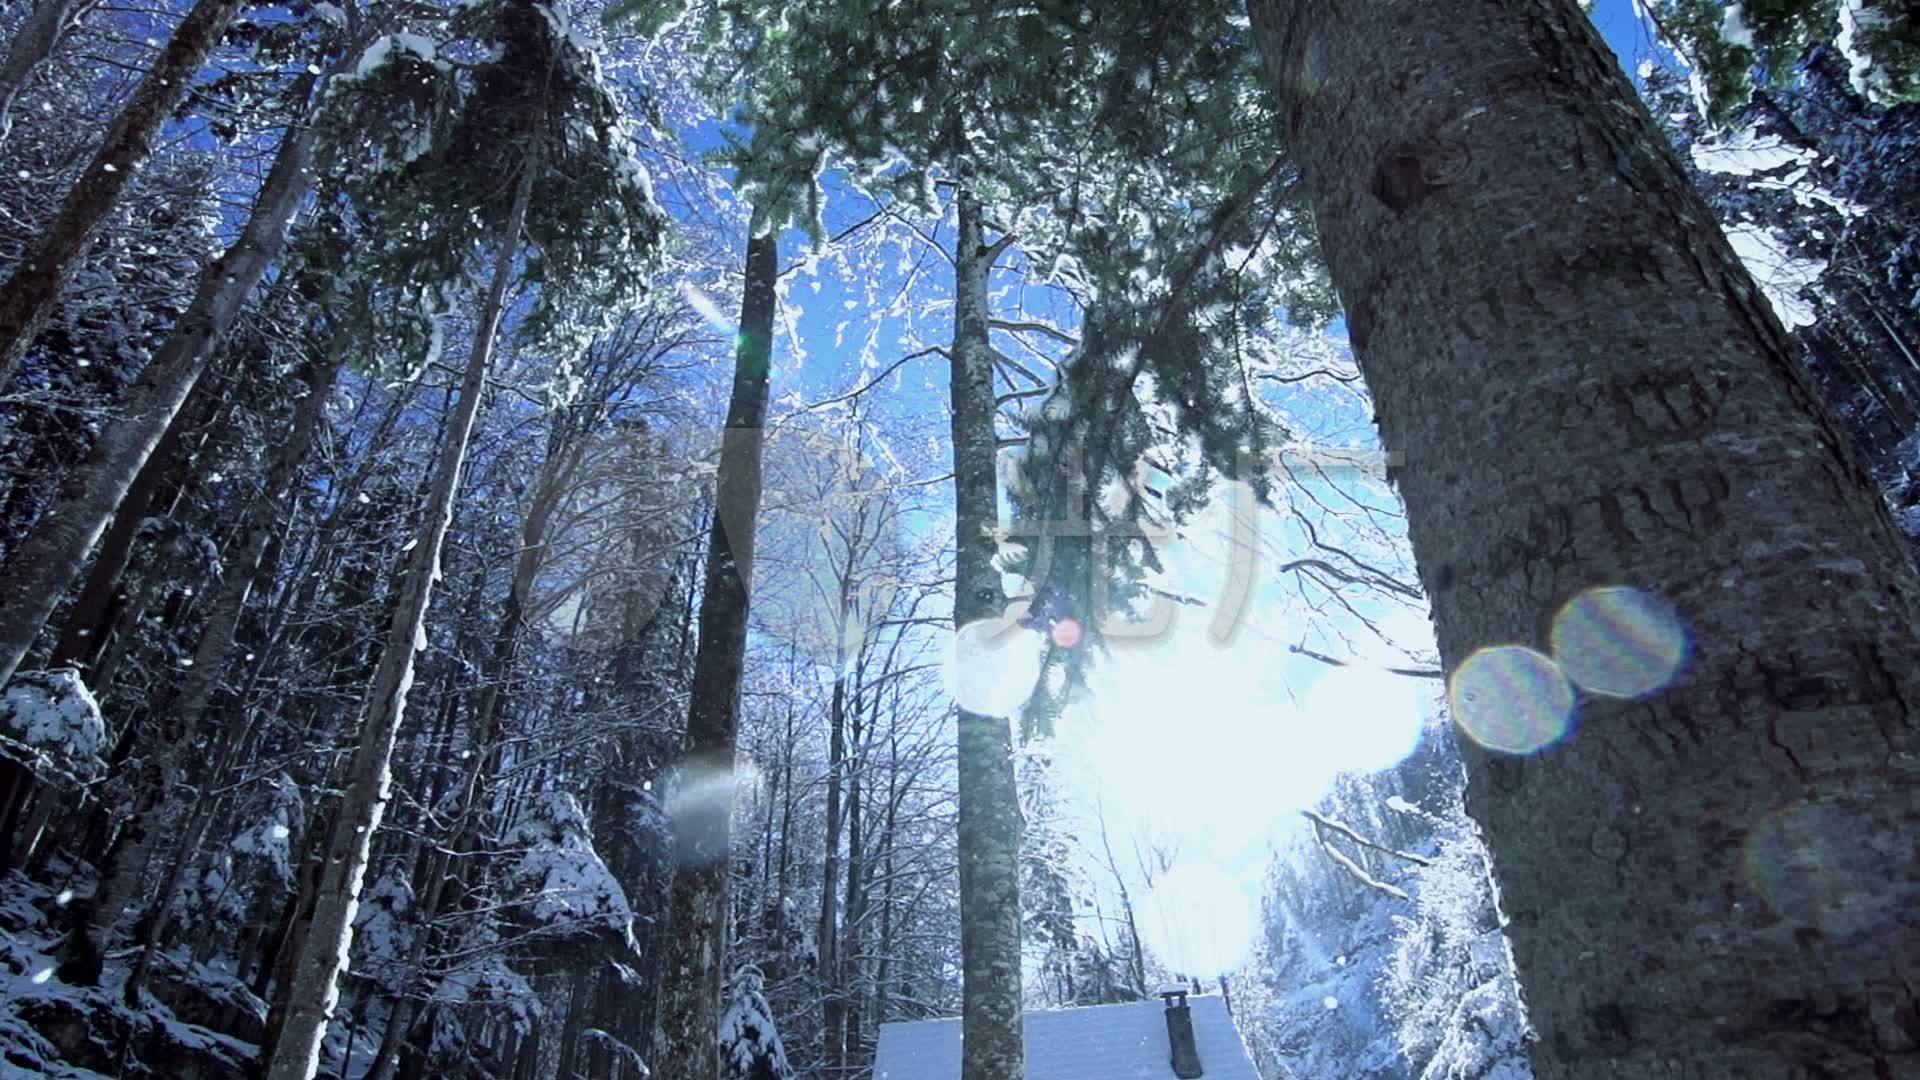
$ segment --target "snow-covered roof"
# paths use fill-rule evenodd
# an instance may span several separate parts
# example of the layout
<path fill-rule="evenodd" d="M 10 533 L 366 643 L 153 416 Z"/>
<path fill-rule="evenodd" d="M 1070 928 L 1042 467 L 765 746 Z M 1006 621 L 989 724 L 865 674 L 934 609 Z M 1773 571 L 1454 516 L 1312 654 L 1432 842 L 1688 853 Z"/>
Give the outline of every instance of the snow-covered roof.
<path fill-rule="evenodd" d="M 1025 1012 L 1025 1059 L 1027 1080 L 1174 1080 L 1163 1004 L 1157 1000 L 1124 1004 Z M 882 1024 L 880 1028 L 873 1080 L 959 1080 L 961 1057 L 960 1020 L 950 1019 Z M 1220 996 L 1201 996 L 1188 999 L 1204 1080 L 1259 1080 L 1259 1075 Z"/>

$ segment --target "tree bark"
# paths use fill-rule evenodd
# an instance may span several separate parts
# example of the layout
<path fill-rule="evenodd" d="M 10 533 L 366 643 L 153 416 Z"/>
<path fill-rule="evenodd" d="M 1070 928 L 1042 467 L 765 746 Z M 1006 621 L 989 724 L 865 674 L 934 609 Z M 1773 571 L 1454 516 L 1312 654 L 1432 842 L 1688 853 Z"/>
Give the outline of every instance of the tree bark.
<path fill-rule="evenodd" d="M 868 868 L 864 858 L 865 828 L 862 788 L 864 749 L 862 710 L 857 694 L 855 707 L 850 714 L 852 745 L 846 770 L 847 861 L 837 983 L 843 1033 L 838 1042 L 843 1075 L 848 1065 L 859 1066 L 861 1019 L 859 1006 L 862 984 L 862 924 L 865 904 L 863 889 Z"/>
<path fill-rule="evenodd" d="M 141 773 L 134 803 L 102 868 L 96 894 L 87 901 L 69 940 L 62 978 L 79 984 L 96 985 L 111 933 L 128 904 L 138 900 L 151 856 L 163 833 L 175 836 L 177 848 L 153 906 L 140 963 L 123 990 L 126 998 L 134 1003 L 145 979 L 154 943 L 165 933 L 167 916 L 180 875 L 194 852 L 207 815 L 195 812 L 184 834 L 164 827 L 165 805 L 186 790 L 186 755 L 198 737 L 203 716 L 211 703 L 258 568 L 278 525 L 277 513 L 304 460 L 344 354 L 337 344 L 324 359 L 315 359 L 306 370 L 307 397 L 297 404 L 289 436 L 276 450 L 248 526 L 216 592 L 191 665 L 182 676 L 172 700 L 148 721 L 144 762 L 127 762 Z"/>
<path fill-rule="evenodd" d="M 958 709 L 958 835 L 963 983 L 962 1080 L 1020 1080 L 1024 1078 L 1020 909 L 1018 859 L 1022 824 L 1016 791 L 1010 720 Z M 954 616 L 956 628 L 1003 616 L 1006 600 L 995 565 L 997 510 L 995 408 L 987 288 L 992 253 L 985 243 L 980 204 L 963 186 L 959 193 L 951 392 L 957 544 Z"/>
<path fill-rule="evenodd" d="M 323 419 L 335 380 L 344 363 L 344 342 L 335 341 L 306 371 L 306 396 L 297 404 L 288 436 L 277 449 L 236 558 L 230 561 L 196 648 L 193 663 L 155 727 L 167 744 L 158 751 L 161 788 L 152 793 L 145 812 L 151 813 L 185 781 L 182 753 L 191 747 L 225 671 L 248 600 L 280 525 L 287 497 L 291 493 Z M 196 795 L 145 920 L 140 956 L 125 985 L 122 997 L 134 1008 L 170 923 L 173 901 L 185 870 L 197 852 L 214 815 L 204 788 Z M 203 784 L 215 782 L 239 749 L 231 735 L 221 765 L 203 775 Z M 100 919 L 92 927 L 98 934 L 93 945 L 103 951 L 113 919 Z M 126 869 L 137 875 L 148 859 L 144 853 Z M 119 892 L 112 904 L 131 899 L 135 890 Z"/>
<path fill-rule="evenodd" d="M 52 55 L 67 17 L 73 6 L 73 0 L 40 0 L 34 4 L 0 60 L 0 142 L 4 142 L 11 130 L 13 104 L 35 69 Z M 5 380 L 0 380 L 0 389 L 4 389 Z"/>
<path fill-rule="evenodd" d="M 23 355 L 51 313 L 58 296 L 77 271 L 85 253 L 134 176 L 152 154 L 158 132 L 213 47 L 220 41 L 241 0 L 196 0 L 107 132 L 100 147 L 69 193 L 57 217 L 0 289 L 0 390 L 9 385 Z M 0 674 L 0 684 L 12 673 L 10 667 Z"/>
<path fill-rule="evenodd" d="M 413 678 L 416 652 L 424 645 L 425 621 L 470 439 L 478 411 L 539 165 L 530 157 L 522 163 L 511 211 L 498 240 L 489 291 L 478 318 L 456 412 L 451 420 L 417 538 L 407 560 L 401 596 L 365 701 L 359 743 L 347 774 L 348 785 L 330 838 L 312 918 L 291 976 L 286 1019 L 266 1059 L 265 1080 L 313 1080 L 323 1038 L 338 1001 L 340 973 L 346 965 L 359 893 L 369 858 L 369 848 L 390 796 L 391 756 Z"/>
<path fill-rule="evenodd" d="M 115 602 L 124 574 L 131 561 L 140 529 L 171 477 L 177 477 L 187 469 L 186 454 L 181 453 L 185 434 L 207 410 L 200 402 L 213 397 L 207 390 L 219 380 L 201 379 L 135 476 L 115 510 L 111 523 L 97 542 L 85 581 L 65 612 L 63 624 L 49 660 L 49 667 L 80 667 L 97 696 L 103 688 L 92 670 L 106 648 L 121 609 Z"/>
<path fill-rule="evenodd" d="M 848 1015 L 839 952 L 839 850 L 845 814 L 841 808 L 841 775 L 847 766 L 847 661 L 844 650 L 835 650 L 833 693 L 828 703 L 828 815 L 826 819 L 826 853 L 820 868 L 820 927 L 816 936 L 820 957 L 820 1055 L 825 1073 L 836 1078 L 847 1063 L 847 1045 L 840 1034 Z M 844 624 L 847 617 L 847 578 L 841 578 L 841 627 L 838 631 L 841 643 L 848 639 Z"/>
<path fill-rule="evenodd" d="M 744 666 L 754 523 L 761 495 L 761 457 L 777 296 L 777 237 L 771 234 L 749 239 L 734 380 L 723 439 L 704 577 L 683 766 L 684 775 L 730 785 L 735 755 L 739 688 Z M 655 1075 L 683 1080 L 717 1080 L 721 1074 L 718 1034 L 726 953 L 731 787 L 723 799 L 673 821 L 675 865 L 663 929 L 652 1066 Z"/>
<path fill-rule="evenodd" d="M 1914 632 L 1920 576 L 1805 375 L 1792 346 L 1589 21 L 1573 0 L 1250 0 L 1250 14 L 1388 448 L 1407 460 L 1398 478 L 1443 657 L 1453 670 L 1479 647 L 1544 643 L 1560 605 L 1591 585 L 1633 585 L 1672 605 L 1688 626 L 1693 651 L 1677 682 L 1641 700 L 1584 698 L 1579 730 L 1533 758 L 1466 745 L 1470 808 L 1487 836 L 1537 1042 L 1533 1066 L 1538 1077 L 1897 1076 L 1920 1070 L 1920 1018 L 1910 973 L 1920 969 L 1920 850 L 1912 841 L 1920 816 L 1920 650 Z"/>
<path fill-rule="evenodd" d="M 310 124 L 289 127 L 239 240 L 203 272 L 194 299 L 158 353 L 118 402 L 115 417 L 100 434 L 87 458 L 63 479 L 53 505 L 34 525 L 0 569 L 0 683 L 11 678 L 125 494 L 207 366 L 211 354 L 258 281 L 283 248 L 289 223 L 311 184 L 311 162 L 316 136 Z M 4 338 L 6 309 L 15 299 L 17 279 L 0 290 L 0 338 Z M 200 8 L 233 0 L 203 0 L 189 20 L 202 15 Z"/>

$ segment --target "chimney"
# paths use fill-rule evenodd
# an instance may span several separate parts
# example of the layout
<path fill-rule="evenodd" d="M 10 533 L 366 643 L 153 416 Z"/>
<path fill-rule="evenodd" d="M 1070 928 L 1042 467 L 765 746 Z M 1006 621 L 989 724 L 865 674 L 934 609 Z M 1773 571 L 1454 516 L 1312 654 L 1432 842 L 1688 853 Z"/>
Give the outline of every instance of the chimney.
<path fill-rule="evenodd" d="M 1187 1003 L 1188 990 L 1184 985 L 1169 984 L 1161 988 L 1160 995 L 1166 1003 L 1165 1015 L 1170 1051 L 1170 1062 L 1175 1076 L 1183 1080 L 1194 1080 L 1203 1076 L 1203 1068 L 1199 1058 L 1190 1009 Z"/>

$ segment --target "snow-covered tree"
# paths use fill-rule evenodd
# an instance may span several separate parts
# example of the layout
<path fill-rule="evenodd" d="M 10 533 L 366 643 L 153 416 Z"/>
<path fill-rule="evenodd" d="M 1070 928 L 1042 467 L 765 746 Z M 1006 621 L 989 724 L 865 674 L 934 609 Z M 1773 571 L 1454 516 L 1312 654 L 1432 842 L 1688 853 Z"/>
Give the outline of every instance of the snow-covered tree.
<path fill-rule="evenodd" d="M 720 1018 L 719 1037 L 724 1074 L 730 1080 L 790 1080 L 795 1074 L 787 1059 L 780 1035 L 763 992 L 764 978 L 756 967 L 749 965 L 738 968 L 730 983 L 727 1004 Z"/>
<path fill-rule="evenodd" d="M 635 299 L 645 285 L 661 223 L 645 174 L 634 159 L 623 117 L 599 77 L 596 56 L 558 11 L 530 0 L 466 8 L 464 25 L 491 54 L 488 61 L 468 70 L 436 65 L 437 47 L 398 36 L 380 39 L 364 58 L 384 67 L 400 51 L 420 74 L 446 76 L 446 96 L 459 107 L 399 176 L 375 181 L 401 188 L 376 202 L 388 216 L 384 256 L 393 274 L 433 293 L 459 282 L 476 248 L 488 249 L 490 267 L 460 390 L 460 406 L 451 421 L 383 651 L 366 696 L 364 721 L 303 950 L 288 988 L 290 1005 L 267 1063 L 270 1080 L 311 1080 L 338 994 L 337 979 L 351 940 L 355 899 L 392 785 L 390 760 L 414 674 L 415 654 L 425 646 L 425 618 L 510 284 L 521 274 L 542 286 L 530 324 L 542 338 L 565 341 L 560 313 L 581 305 L 610 305 Z M 522 236 L 536 253 L 521 266 Z M 475 147 L 494 156 L 477 163 Z"/>
<path fill-rule="evenodd" d="M 1809 51 L 1823 47 L 1838 51 L 1847 66 L 1847 78 L 1855 93 L 1881 106 L 1920 100 L 1920 23 L 1909 8 L 1875 0 L 1658 0 L 1647 8 L 1677 51 L 1687 75 L 1697 107 L 1716 121 L 1727 121 L 1761 87 L 1788 83 Z"/>

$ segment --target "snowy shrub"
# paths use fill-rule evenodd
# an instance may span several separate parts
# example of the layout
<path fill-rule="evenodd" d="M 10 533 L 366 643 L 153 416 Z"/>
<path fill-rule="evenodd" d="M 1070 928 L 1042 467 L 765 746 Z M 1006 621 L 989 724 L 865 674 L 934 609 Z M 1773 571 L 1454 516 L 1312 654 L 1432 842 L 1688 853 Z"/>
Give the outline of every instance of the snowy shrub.
<path fill-rule="evenodd" d="M 405 873 L 397 866 L 389 866 L 362 893 L 355 923 L 353 944 L 356 970 L 390 992 L 399 993 L 407 979 L 406 962 L 418 930 L 410 917 L 414 904 L 414 893 Z"/>
<path fill-rule="evenodd" d="M 1378 977 L 1377 990 L 1402 1052 L 1421 1080 L 1519 1080 L 1532 1076 L 1526 1058 L 1526 1026 L 1508 949 L 1493 903 L 1485 849 L 1457 801 L 1442 818 L 1442 831 L 1432 864 L 1416 875 L 1412 913 L 1393 915 L 1394 947 Z"/>
<path fill-rule="evenodd" d="M 179 903 L 198 920 L 210 920 L 220 925 L 232 925 L 246 916 L 245 894 L 236 886 L 231 851 L 215 851 L 208 856 L 184 885 Z"/>
<path fill-rule="evenodd" d="M 525 893 L 535 921 L 548 926 L 571 922 L 594 924 L 624 936 L 629 935 L 633 916 L 624 890 L 595 850 L 589 822 L 577 799 L 568 792 L 548 791 L 535 794 L 503 839 L 506 846 L 521 853 L 509 876 L 509 887 Z"/>
<path fill-rule="evenodd" d="M 731 983 L 728 1005 L 721 1019 L 719 1034 L 724 1066 L 733 1080 L 788 1080 L 794 1075 L 763 991 L 764 979 L 758 968 L 749 965 L 739 968 Z"/>
<path fill-rule="evenodd" d="M 90 782 L 105 774 L 105 765 L 99 756 L 106 744 L 106 727 L 99 706 L 76 670 L 63 668 L 17 675 L 0 698 L 0 752 L 26 766 L 45 781 Z"/>
<path fill-rule="evenodd" d="M 506 1026 L 521 1033 L 531 1029 L 533 1021 L 542 1011 L 542 1005 L 527 978 L 511 968 L 497 927 L 489 919 L 472 920 L 450 955 L 461 958 L 457 966 L 448 971 L 433 995 L 441 1007 L 433 1010 L 429 1055 L 438 1062 L 467 1061 L 475 1049 L 488 1044 L 468 1028 L 477 1011 L 498 1018 L 503 1011 L 509 1019 Z"/>
<path fill-rule="evenodd" d="M 291 847 L 294 837 L 304 826 L 304 809 L 299 786 L 288 773 L 281 772 L 270 789 L 264 814 L 232 840 L 231 850 L 236 855 L 264 860 L 271 868 L 274 880 L 289 884 L 293 878 Z"/>

